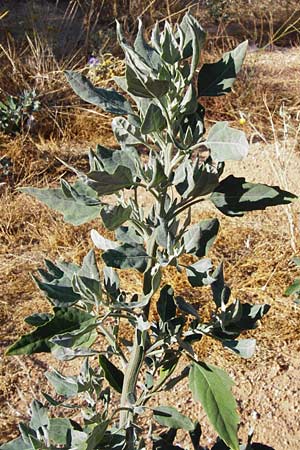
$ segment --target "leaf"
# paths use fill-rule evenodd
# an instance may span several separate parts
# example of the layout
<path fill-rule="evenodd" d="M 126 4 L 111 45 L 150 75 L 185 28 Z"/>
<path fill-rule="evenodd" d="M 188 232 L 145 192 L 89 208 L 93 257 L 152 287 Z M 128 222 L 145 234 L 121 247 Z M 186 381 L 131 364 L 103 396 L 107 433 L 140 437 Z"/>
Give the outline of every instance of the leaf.
<path fill-rule="evenodd" d="M 97 200 L 96 195 L 95 191 L 85 184 L 78 180 L 73 186 L 76 190 L 84 196 L 81 201 L 76 200 L 73 196 L 67 197 L 66 196 L 61 188 L 44 188 L 42 189 L 30 187 L 19 188 L 21 192 L 28 193 L 44 203 L 49 207 L 63 214 L 65 221 L 74 225 L 80 225 L 90 221 L 99 216 L 101 205 L 99 201 Z M 97 201 L 98 204 L 91 205 L 84 203 L 84 198 L 89 199 L 91 203 Z"/>
<path fill-rule="evenodd" d="M 106 420 L 94 428 L 91 433 L 88 437 L 86 441 L 87 446 L 85 450 L 93 450 L 98 447 L 102 440 L 109 424 L 109 420 Z"/>
<path fill-rule="evenodd" d="M 92 229 L 91 232 L 91 238 L 94 244 L 98 249 L 106 251 L 107 250 L 111 249 L 115 249 L 118 245 L 117 243 L 105 238 L 99 234 L 96 230 Z"/>
<path fill-rule="evenodd" d="M 104 171 L 110 174 L 114 174 L 116 170 L 120 167 L 124 167 L 130 169 L 133 176 L 137 175 L 140 164 L 139 157 L 135 147 L 131 146 L 127 146 L 121 150 L 117 150 L 104 147 L 98 144 L 96 148 L 96 153 L 92 152 L 90 154 L 92 161 L 91 170 L 97 170 Z"/>
<path fill-rule="evenodd" d="M 191 315 L 193 315 L 200 323 L 201 319 L 196 309 L 189 303 L 185 301 L 182 297 L 178 296 L 175 299 L 176 306 L 177 306 L 179 310 L 186 314 Z"/>
<path fill-rule="evenodd" d="M 48 422 L 50 422 L 49 429 L 49 438 L 52 443 L 58 445 L 67 445 L 68 443 L 68 433 L 72 428 L 70 420 L 65 418 L 53 418 Z"/>
<path fill-rule="evenodd" d="M 130 219 L 131 214 L 132 210 L 130 205 L 125 208 L 121 205 L 108 205 L 103 207 L 100 214 L 104 225 L 108 230 L 114 230 L 117 228 L 129 219 Z"/>
<path fill-rule="evenodd" d="M 129 93 L 135 96 L 145 98 L 159 98 L 163 96 L 168 92 L 170 85 L 169 81 L 165 80 L 161 80 L 150 75 L 143 78 L 137 76 L 134 70 L 133 71 L 128 65 L 126 68 L 126 75 L 127 89 Z"/>
<path fill-rule="evenodd" d="M 121 226 L 117 228 L 115 232 L 115 236 L 117 240 L 123 243 L 133 244 L 138 243 L 136 244 L 141 244 L 145 243 L 143 237 L 138 234 L 136 230 L 132 227 L 125 226 Z"/>
<path fill-rule="evenodd" d="M 149 257 L 145 251 L 143 246 L 138 244 L 126 244 L 126 243 L 114 249 L 106 251 L 102 256 L 104 261 L 107 266 L 122 269 L 126 269 L 133 268 L 143 272 L 146 270 L 148 259 Z"/>
<path fill-rule="evenodd" d="M 161 59 L 157 51 L 146 42 L 143 35 L 143 24 L 140 18 L 138 20 L 138 31 L 134 44 L 134 48 L 137 54 L 139 54 L 146 62 L 149 66 L 156 70 L 160 68 L 159 67 L 161 63 Z"/>
<path fill-rule="evenodd" d="M 82 74 L 77 72 L 71 71 L 65 71 L 65 74 L 69 83 L 76 94 L 85 101 L 94 105 L 98 106 L 105 111 L 110 113 L 123 115 L 132 114 L 132 109 L 126 98 L 114 90 L 108 90 L 100 88 L 93 86 L 91 82 Z"/>
<path fill-rule="evenodd" d="M 61 374 L 56 370 L 55 369 L 51 371 L 47 371 L 45 374 L 46 377 L 50 383 L 54 388 L 57 394 L 69 398 L 76 396 L 78 393 L 78 385 L 76 379 L 73 377 L 66 377 Z"/>
<path fill-rule="evenodd" d="M 233 50 L 225 53 L 221 59 L 218 62 L 210 64 L 204 64 L 198 74 L 198 96 L 220 96 L 232 91 L 231 89 L 236 77 L 242 66 L 246 53 L 248 45 L 248 41 L 244 41 Z"/>
<path fill-rule="evenodd" d="M 192 429 L 189 433 L 192 443 L 194 450 L 200 450 L 203 448 L 201 447 L 200 446 L 200 440 L 202 433 L 201 427 L 199 422 L 196 422 L 193 431 Z"/>
<path fill-rule="evenodd" d="M 300 291 L 300 278 L 296 278 L 290 286 L 285 290 L 284 295 L 288 296 L 299 293 Z"/>
<path fill-rule="evenodd" d="M 36 400 L 33 400 L 30 405 L 31 415 L 30 426 L 33 430 L 38 431 L 44 427 L 48 427 L 49 425 L 48 411 L 46 407 L 40 402 Z"/>
<path fill-rule="evenodd" d="M 32 450 L 32 446 L 30 444 L 26 444 L 20 436 L 19 438 L 15 439 L 3 444 L 0 446 L 0 450 Z"/>
<path fill-rule="evenodd" d="M 170 285 L 166 285 L 161 289 L 160 294 L 160 296 L 158 300 L 156 305 L 159 316 L 163 323 L 168 322 L 168 321 L 176 316 L 176 305 L 174 299 L 174 292 L 171 286 Z"/>
<path fill-rule="evenodd" d="M 186 272 L 188 279 L 188 280 L 192 287 L 197 287 L 209 284 L 213 281 L 213 279 L 210 275 L 210 272 L 212 268 L 212 263 L 210 259 L 208 258 L 204 258 L 191 265 L 186 268 Z"/>
<path fill-rule="evenodd" d="M 248 153 L 249 149 L 249 145 L 244 132 L 229 127 L 227 122 L 217 122 L 210 130 L 207 139 L 204 144 L 211 150 L 211 155 L 212 159 L 221 162 L 228 160 L 240 160 L 246 157 Z"/>
<path fill-rule="evenodd" d="M 243 358 L 251 358 L 255 352 L 256 344 L 256 340 L 254 339 L 244 339 L 240 340 L 226 340 L 222 341 L 223 348 L 224 347 L 229 349 Z"/>
<path fill-rule="evenodd" d="M 190 431 L 194 429 L 194 425 L 192 421 L 187 417 L 179 412 L 176 408 L 167 406 L 157 406 L 153 411 L 155 420 L 161 425 L 175 429 L 183 429 L 187 431 Z"/>
<path fill-rule="evenodd" d="M 85 321 L 89 320 L 93 317 L 89 314 L 76 308 L 71 307 L 67 308 L 60 308 L 54 307 L 54 315 L 52 319 L 44 325 L 37 328 L 32 332 L 23 336 L 11 346 L 10 346 L 6 352 L 7 355 L 16 355 L 25 354 L 29 355 L 34 353 L 43 352 L 50 352 L 54 344 L 50 342 L 51 338 L 58 334 L 79 329 Z"/>
<path fill-rule="evenodd" d="M 65 277 L 61 279 L 56 279 L 51 283 L 47 283 L 40 281 L 37 277 L 33 276 L 33 278 L 39 289 L 43 291 L 48 299 L 50 300 L 52 304 L 58 307 L 64 307 L 71 306 L 78 302 L 81 298 L 79 294 L 77 294 L 69 284 L 69 279 Z"/>
<path fill-rule="evenodd" d="M 119 191 L 125 188 L 130 188 L 134 183 L 131 170 L 125 167 L 118 167 L 114 173 L 110 174 L 104 171 L 92 171 L 87 174 L 87 184 L 95 191 L 100 195 L 109 195 Z"/>
<path fill-rule="evenodd" d="M 185 252 L 193 254 L 199 257 L 202 257 L 206 255 L 213 244 L 215 240 L 219 230 L 219 223 L 218 219 L 210 219 L 208 220 L 204 220 L 197 224 L 193 226 L 187 231 L 183 235 L 183 240 Z"/>
<path fill-rule="evenodd" d="M 144 142 L 144 139 L 141 134 L 141 130 L 122 117 L 117 117 L 113 119 L 111 126 L 114 134 L 117 140 L 123 149 L 128 146 L 139 144 Z"/>
<path fill-rule="evenodd" d="M 211 423 L 222 440 L 233 450 L 239 450 L 239 445 L 237 435 L 237 430 L 239 419 L 238 415 L 236 411 L 237 407 L 235 400 L 231 392 L 232 381 L 224 371 L 214 366 L 202 363 L 193 363 L 189 375 L 189 386 L 192 392 L 193 397 L 195 401 L 200 401 Z"/>
<path fill-rule="evenodd" d="M 163 130 L 166 126 L 166 120 L 163 115 L 161 109 L 156 105 L 152 103 L 151 103 L 148 108 L 141 127 L 141 133 L 146 135 L 147 134 Z"/>
<path fill-rule="evenodd" d="M 210 199 L 217 208 L 224 214 L 230 216 L 243 216 L 245 212 L 249 211 L 266 209 L 267 207 L 291 203 L 297 196 L 289 192 L 282 190 L 276 186 L 270 186 L 258 183 L 250 183 L 245 181 L 245 178 L 237 178 L 231 175 L 221 181 L 210 197 Z"/>
<path fill-rule="evenodd" d="M 29 316 L 24 319 L 27 324 L 34 326 L 41 326 L 48 322 L 53 316 L 52 314 L 44 313 L 36 313 L 34 314 Z"/>
<path fill-rule="evenodd" d="M 199 50 L 205 45 L 206 34 L 201 26 L 195 18 L 190 14 L 186 13 L 183 18 L 180 24 L 180 29 L 182 30 L 184 38 L 182 45 L 182 58 L 190 58 L 193 54 L 193 40 L 197 39 Z"/>
<path fill-rule="evenodd" d="M 123 372 L 119 369 L 110 361 L 103 355 L 99 355 L 99 363 L 103 370 L 105 378 L 108 382 L 117 392 L 121 394 L 122 392 L 124 377 Z"/>

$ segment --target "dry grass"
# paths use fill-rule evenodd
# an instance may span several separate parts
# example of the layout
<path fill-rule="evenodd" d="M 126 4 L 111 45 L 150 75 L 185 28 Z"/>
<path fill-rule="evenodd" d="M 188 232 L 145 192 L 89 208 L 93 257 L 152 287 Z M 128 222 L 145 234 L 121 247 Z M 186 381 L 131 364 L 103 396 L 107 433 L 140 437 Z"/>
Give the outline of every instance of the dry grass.
<path fill-rule="evenodd" d="M 27 329 L 23 321 L 25 316 L 48 307 L 31 280 L 30 273 L 40 267 L 44 258 L 62 258 L 79 262 L 90 246 L 89 233 L 91 226 L 71 227 L 53 212 L 27 196 L 16 192 L 13 188 L 31 184 L 38 186 L 52 185 L 67 173 L 55 157 L 85 169 L 87 165 L 86 152 L 89 144 L 100 142 L 110 145 L 114 144 L 110 131 L 110 117 L 80 102 L 66 85 L 62 72 L 65 68 L 84 68 L 90 43 L 97 31 L 96 19 L 101 17 L 110 28 L 111 10 L 122 20 L 128 32 L 132 33 L 137 15 L 144 11 L 148 25 L 169 15 L 174 22 L 188 5 L 196 2 L 171 1 L 106 1 L 70 1 L 64 20 L 71 24 L 84 19 L 83 28 L 86 32 L 83 50 L 68 57 L 56 54 L 38 26 L 28 19 L 28 23 L 39 28 L 39 32 L 28 31 L 28 36 L 23 39 L 10 36 L 2 39 L 0 57 L 3 70 L 0 75 L 0 96 L 7 94 L 18 95 L 22 89 L 36 88 L 43 108 L 36 116 L 36 125 L 31 134 L 24 133 L 16 137 L 1 136 L 0 156 L 7 156 L 13 160 L 13 173 L 7 183 L 0 188 L 0 283 L 1 351 Z M 215 262 L 225 259 L 226 277 L 233 290 L 233 295 L 245 301 L 271 304 L 271 311 L 255 335 L 258 340 L 258 355 L 249 362 L 238 362 L 235 357 L 221 351 L 220 346 L 204 339 L 198 349 L 200 355 L 232 371 L 232 365 L 240 367 L 232 375 L 240 374 L 249 380 L 248 372 L 257 372 L 260 365 L 272 365 L 274 360 L 282 368 L 287 361 L 292 361 L 299 346 L 299 310 L 291 299 L 284 298 L 282 293 L 298 272 L 289 262 L 294 253 L 291 244 L 290 219 L 294 225 L 294 244 L 299 250 L 298 209 L 293 208 L 288 217 L 280 207 L 270 211 L 249 215 L 242 219 L 229 219 L 219 216 L 223 228 L 211 255 Z M 278 184 L 271 162 L 277 171 L 283 171 L 289 189 L 299 193 L 299 150 L 298 146 L 300 85 L 298 74 L 300 50 L 296 47 L 287 51 L 283 49 L 255 51 L 249 53 L 243 70 L 232 94 L 226 98 L 210 99 L 205 102 L 208 124 L 214 120 L 229 120 L 234 126 L 238 126 L 241 113 L 246 119 L 244 128 L 255 144 L 248 163 L 234 167 L 233 171 L 253 180 Z M 278 3 L 270 17 L 269 1 L 253 2 L 255 13 L 254 22 L 251 8 L 243 9 L 248 1 L 227 2 L 229 18 L 215 25 L 207 10 L 204 18 L 214 32 L 218 28 L 218 38 L 209 41 L 205 56 L 208 60 L 217 58 L 222 51 L 232 47 L 248 33 L 247 25 L 252 21 L 252 36 L 258 45 L 274 42 L 286 44 L 287 40 L 276 40 L 276 32 L 289 16 L 293 22 L 292 10 L 299 7 L 297 2 Z M 1 358 L 0 373 L 0 402 L 2 407 L 0 441 L 5 441 L 16 432 L 16 422 L 26 417 L 28 404 L 33 396 L 39 397 L 41 383 L 44 388 L 44 368 L 54 362 L 47 357 L 38 355 L 24 358 Z M 165 279 L 175 285 L 178 292 L 197 305 L 203 316 L 209 316 L 211 307 L 206 290 L 191 289 L 186 280 L 170 269 L 165 274 Z M 288 140 L 284 134 L 282 117 L 277 113 L 283 101 L 290 116 L 290 126 Z M 100 34 L 102 52 L 115 52 L 115 43 L 109 42 Z M 119 74 L 122 69 L 118 55 L 114 53 L 109 69 Z M 128 288 L 134 289 L 140 278 L 133 273 L 124 279 Z M 215 215 L 215 211 L 198 209 L 194 213 L 194 219 Z M 245 410 L 244 421 L 255 405 L 245 397 L 242 405 Z M 287 447 L 285 438 L 277 439 L 281 449 L 297 450 L 293 443 Z M 104 85 L 111 83 L 104 69 L 98 81 Z M 277 157 L 274 142 L 285 148 L 286 152 Z M 262 422 L 257 428 L 262 435 L 269 422 Z M 285 155 L 290 155 L 290 165 L 284 165 Z M 289 426 L 296 433 L 297 421 Z M 297 33 L 297 22 L 290 30 Z M 281 22 L 276 24 L 275 17 L 281 16 Z M 197 1 L 199 17 L 203 13 Z M 114 35 L 109 27 L 106 35 Z"/>

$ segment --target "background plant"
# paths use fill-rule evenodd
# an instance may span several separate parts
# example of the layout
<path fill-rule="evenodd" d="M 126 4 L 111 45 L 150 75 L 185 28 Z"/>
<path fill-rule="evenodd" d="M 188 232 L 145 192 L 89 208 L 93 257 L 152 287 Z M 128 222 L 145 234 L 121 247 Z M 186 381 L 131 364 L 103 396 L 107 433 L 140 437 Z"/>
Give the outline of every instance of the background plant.
<path fill-rule="evenodd" d="M 277 187 L 251 183 L 231 175 L 220 180 L 226 160 L 240 160 L 248 154 L 248 143 L 243 133 L 228 126 L 227 122 L 216 122 L 205 137 L 204 109 L 197 99 L 208 96 L 220 96 L 230 92 L 235 78 L 241 67 L 247 48 L 246 42 L 226 54 L 217 63 L 205 64 L 197 71 L 200 56 L 205 40 L 204 30 L 191 15 L 187 14 L 175 31 L 167 21 L 161 33 L 157 24 L 153 30 L 150 43 L 145 41 L 141 22 L 133 48 L 127 44 L 118 25 L 118 37 L 126 59 L 126 75 L 116 79 L 117 84 L 135 101 L 134 107 L 119 92 L 95 87 L 81 73 L 67 72 L 67 77 L 75 92 L 85 100 L 117 116 L 112 122 L 112 129 L 121 149 L 113 150 L 100 145 L 89 153 L 90 171 L 86 174 L 70 167 L 79 179 L 73 184 L 61 179 L 61 187 L 54 189 L 23 188 L 27 192 L 64 214 L 64 219 L 76 225 L 100 216 L 105 227 L 115 233 L 115 240 L 109 240 L 92 229 L 92 238 L 96 247 L 103 251 L 102 256 L 105 266 L 100 274 L 94 252 L 90 250 L 80 266 L 70 263 L 45 261 L 46 269 L 40 269 L 35 281 L 53 306 L 53 313 L 36 313 L 25 320 L 36 329 L 21 338 L 7 350 L 10 355 L 50 352 L 60 360 L 84 359 L 79 376 L 68 376 L 52 369 L 45 375 L 60 397 L 54 398 L 45 393 L 44 398 L 51 406 L 76 407 L 73 400 L 79 393 L 85 400 L 80 423 L 64 418 L 49 418 L 45 405 L 35 400 L 31 404 L 31 424 L 20 424 L 21 437 L 1 448 L 82 448 L 91 450 L 95 448 L 142 449 L 150 445 L 154 448 L 182 448 L 174 443 L 177 429 L 188 431 L 194 449 L 200 449 L 201 426 L 170 405 L 152 406 L 158 393 L 175 388 L 176 384 L 187 378 L 193 398 L 201 403 L 221 439 L 212 448 L 260 448 L 255 444 L 239 445 L 237 436 L 238 420 L 235 401 L 230 390 L 232 382 L 224 371 L 199 359 L 192 346 L 206 335 L 221 342 L 224 347 L 246 358 L 253 354 L 255 345 L 254 339 L 237 339 L 243 331 L 255 328 L 257 322 L 269 309 L 268 305 L 253 305 L 229 299 L 231 292 L 224 280 L 222 263 L 215 268 L 207 254 L 218 233 L 220 223 L 213 217 L 191 226 L 191 207 L 199 202 L 210 201 L 226 216 L 242 216 L 245 212 L 291 202 L 296 196 Z M 171 286 L 163 283 L 163 272 L 167 266 L 173 266 L 186 277 L 192 287 L 210 286 L 213 302 L 211 318 L 206 319 Z M 143 289 L 128 293 L 118 277 L 119 269 L 135 269 L 142 274 Z M 144 418 L 168 429 L 157 434 L 152 425 L 145 435 Z M 143 189 L 152 200 L 149 208 L 141 207 L 140 194 Z M 193 263 L 185 265 L 181 257 L 185 254 L 192 255 Z M 149 153 L 146 163 L 140 156 L 139 149 L 147 149 Z"/>
<path fill-rule="evenodd" d="M 29 130 L 34 119 L 34 113 L 39 110 L 40 106 L 40 102 L 37 100 L 37 96 L 35 90 L 30 91 L 25 91 L 18 97 L 8 95 L 4 101 L 0 103 L 0 129 L 5 133 L 11 134 L 15 134 L 19 132 L 25 128 Z"/>

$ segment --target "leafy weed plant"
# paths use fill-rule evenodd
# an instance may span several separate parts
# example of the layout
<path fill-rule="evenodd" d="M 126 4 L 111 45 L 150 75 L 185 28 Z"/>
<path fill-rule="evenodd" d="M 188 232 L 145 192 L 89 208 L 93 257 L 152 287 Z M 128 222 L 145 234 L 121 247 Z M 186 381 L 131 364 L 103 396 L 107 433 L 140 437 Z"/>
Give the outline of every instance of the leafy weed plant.
<path fill-rule="evenodd" d="M 296 196 L 277 187 L 253 183 L 232 175 L 222 178 L 225 161 L 243 159 L 248 154 L 248 142 L 243 132 L 231 128 L 227 122 L 218 122 L 206 133 L 204 119 L 205 111 L 198 99 L 208 96 L 219 96 L 229 93 L 245 57 L 247 42 L 228 52 L 217 62 L 203 65 L 198 69 L 201 52 L 205 42 L 205 32 L 192 15 L 186 14 L 175 30 L 166 21 L 162 31 L 155 25 L 149 44 L 145 40 L 141 21 L 133 48 L 127 43 L 118 24 L 118 40 L 125 54 L 126 74 L 114 80 L 128 97 L 116 91 L 97 88 L 81 73 L 66 72 L 67 79 L 76 93 L 83 99 L 116 116 L 112 121 L 112 129 L 121 149 L 113 150 L 102 145 L 89 152 L 90 171 L 86 174 L 71 167 L 78 179 L 73 185 L 62 179 L 60 187 L 53 189 L 22 188 L 27 192 L 63 214 L 66 221 L 79 225 L 100 216 L 105 228 L 114 232 L 115 240 L 108 239 L 92 229 L 91 236 L 96 247 L 102 251 L 103 271 L 99 271 L 94 249 L 86 255 L 81 266 L 68 262 L 45 260 L 45 266 L 34 279 L 53 307 L 52 313 L 36 313 L 25 319 L 35 330 L 24 335 L 7 350 L 7 355 L 17 355 L 50 352 L 61 362 L 82 358 L 81 370 L 77 376 L 63 374 L 56 370 L 48 370 L 45 377 L 57 393 L 55 398 L 44 392 L 45 403 L 33 399 L 30 422 L 18 425 L 22 436 L 2 446 L 1 450 L 57 449 L 181 449 L 175 442 L 177 430 L 183 429 L 190 438 L 191 448 L 200 450 L 201 426 L 196 417 L 188 417 L 177 410 L 176 405 L 157 404 L 160 392 L 172 390 L 186 379 L 194 402 L 200 402 L 219 437 L 212 449 L 260 449 L 269 447 L 250 443 L 240 445 L 237 434 L 239 421 L 236 402 L 231 392 L 233 382 L 223 370 L 199 359 L 192 346 L 206 336 L 222 343 L 223 347 L 245 358 L 251 357 L 255 349 L 255 339 L 238 339 L 244 331 L 254 329 L 257 323 L 268 311 L 269 305 L 253 305 L 232 299 L 229 286 L 225 283 L 222 263 L 215 268 L 207 255 L 217 236 L 219 220 L 211 217 L 191 226 L 192 206 L 200 202 L 212 202 L 219 211 L 228 216 L 242 216 L 245 212 L 291 202 Z M 193 288 L 209 287 L 212 295 L 211 319 L 205 321 L 198 310 L 177 293 L 171 285 L 163 283 L 163 271 L 171 265 L 185 277 Z M 75 421 L 67 417 L 50 418 L 46 405 L 78 409 L 77 395 L 83 398 L 82 421 Z M 118 274 L 119 270 L 135 270 L 140 272 L 143 282 L 141 290 L 130 292 L 122 285 Z M 140 204 L 142 190 L 152 199 L 145 208 Z M 193 262 L 187 265 L 181 260 L 184 254 L 192 255 Z M 139 150 L 148 150 L 147 162 L 140 155 Z"/>

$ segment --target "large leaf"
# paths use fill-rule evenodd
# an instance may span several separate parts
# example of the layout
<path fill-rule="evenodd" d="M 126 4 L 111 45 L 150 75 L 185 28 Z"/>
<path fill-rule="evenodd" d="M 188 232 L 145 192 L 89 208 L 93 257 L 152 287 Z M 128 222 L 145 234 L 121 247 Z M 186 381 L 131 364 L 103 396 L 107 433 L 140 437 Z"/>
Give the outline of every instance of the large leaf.
<path fill-rule="evenodd" d="M 104 374 L 105 377 L 108 382 L 118 393 L 122 393 L 123 384 L 124 378 L 124 376 L 121 370 L 119 369 L 110 361 L 103 355 L 99 355 L 99 363 L 103 370 Z"/>
<path fill-rule="evenodd" d="M 23 336 L 11 346 L 10 346 L 5 354 L 10 355 L 31 354 L 41 352 L 50 352 L 54 344 L 49 340 L 57 335 L 71 331 L 80 329 L 85 322 L 93 318 L 91 315 L 74 307 L 64 308 L 58 308 L 54 307 L 54 317 L 44 325 L 37 328 L 32 332 Z"/>
<path fill-rule="evenodd" d="M 289 192 L 282 190 L 278 187 L 257 183 L 250 183 L 245 181 L 245 178 L 237 178 L 231 175 L 221 181 L 210 197 L 210 199 L 219 210 L 224 214 L 230 216 L 243 216 L 244 212 L 255 210 L 262 210 L 270 206 L 285 204 L 291 203 L 297 196 Z"/>
<path fill-rule="evenodd" d="M 112 122 L 112 129 L 115 136 L 120 145 L 124 150 L 128 146 L 139 144 L 144 142 L 140 129 L 133 125 L 123 117 L 115 117 Z"/>
<path fill-rule="evenodd" d="M 85 450 L 93 450 L 98 447 L 99 447 L 99 445 L 103 439 L 106 430 L 108 426 L 110 421 L 106 420 L 94 428 L 86 441 L 87 446 L 83 447 L 87 449 Z"/>
<path fill-rule="evenodd" d="M 104 261 L 107 266 L 121 269 L 125 269 L 134 268 L 142 272 L 146 270 L 148 259 L 149 258 L 142 245 L 136 244 L 126 244 L 126 243 L 114 249 L 109 250 L 103 253 L 102 257 Z"/>
<path fill-rule="evenodd" d="M 144 33 L 142 21 L 139 18 L 138 23 L 138 31 L 134 44 L 134 49 L 138 55 L 139 54 L 142 57 L 149 66 L 156 70 L 160 67 L 161 63 L 161 59 L 159 55 L 156 50 L 147 43 L 144 38 Z"/>
<path fill-rule="evenodd" d="M 193 254 L 199 257 L 205 256 L 213 244 L 217 235 L 219 228 L 219 221 L 216 219 L 211 219 L 207 220 L 204 220 L 199 223 L 192 226 L 189 230 L 184 233 L 183 238 L 185 252 Z"/>
<path fill-rule="evenodd" d="M 229 349 L 235 353 L 243 358 L 251 358 L 255 352 L 256 344 L 256 340 L 254 339 L 243 339 L 239 340 L 225 340 L 221 343 L 224 347 Z"/>
<path fill-rule="evenodd" d="M 183 429 L 187 431 L 191 431 L 194 429 L 194 425 L 192 421 L 187 417 L 179 412 L 176 408 L 167 406 L 159 406 L 154 409 L 154 418 L 160 425 L 168 427 L 175 429 Z"/>
<path fill-rule="evenodd" d="M 240 160 L 246 157 L 249 149 L 249 145 L 244 132 L 229 127 L 227 122 L 217 122 L 210 130 L 205 144 L 211 151 L 211 155 L 212 159 L 221 162 L 228 160 Z"/>
<path fill-rule="evenodd" d="M 75 225 L 80 225 L 86 222 L 88 222 L 99 216 L 101 205 L 97 197 L 96 192 L 84 183 L 78 180 L 72 187 L 76 190 L 77 193 L 82 195 L 76 198 L 72 195 L 66 196 L 66 192 L 61 188 L 43 188 L 43 189 L 28 187 L 21 188 L 20 191 L 27 193 L 37 198 L 51 208 L 63 214 L 65 221 Z"/>
<path fill-rule="evenodd" d="M 119 245 L 115 242 L 105 238 L 96 231 L 97 230 L 92 229 L 91 232 L 91 238 L 94 244 L 98 249 L 106 251 L 106 250 L 113 249 L 114 249 Z"/>
<path fill-rule="evenodd" d="M 231 89 L 236 77 L 242 66 L 246 53 L 248 45 L 248 40 L 242 43 L 232 51 L 225 53 L 221 59 L 218 62 L 210 64 L 204 64 L 198 74 L 198 96 L 218 96 L 223 95 L 231 91 Z"/>
<path fill-rule="evenodd" d="M 104 171 L 110 174 L 114 174 L 116 170 L 120 167 L 125 167 L 131 170 L 133 176 L 137 175 L 140 163 L 138 154 L 134 146 L 127 146 L 121 150 L 116 150 L 101 146 L 102 145 L 97 145 L 96 152 L 91 152 L 91 156 L 92 160 L 91 170 L 99 170 Z"/>
<path fill-rule="evenodd" d="M 66 71 L 65 73 L 68 81 L 75 93 L 81 98 L 85 101 L 94 105 L 98 106 L 107 112 L 115 114 L 119 114 L 123 115 L 132 114 L 132 110 L 130 105 L 125 97 L 124 97 L 114 90 L 107 90 L 102 88 L 98 88 L 92 85 L 92 83 L 82 74 L 77 72 L 71 71 Z"/>
<path fill-rule="evenodd" d="M 200 401 L 211 423 L 222 440 L 233 450 L 239 450 L 239 445 L 237 435 L 237 429 L 239 418 L 236 411 L 237 407 L 235 400 L 231 392 L 231 388 L 233 383 L 227 374 L 222 370 L 214 366 L 202 363 L 193 363 L 189 375 L 189 386 L 192 392 L 193 397 L 195 401 Z"/>
<path fill-rule="evenodd" d="M 70 420 L 66 418 L 53 418 L 48 421 L 50 422 L 49 429 L 49 438 L 52 443 L 58 445 L 67 445 L 68 439 L 68 434 L 72 427 Z"/>
<path fill-rule="evenodd" d="M 9 442 L 5 443 L 0 446 L 0 450 L 32 450 L 32 446 L 28 443 L 25 443 L 21 437 L 20 436 L 19 438 L 12 440 Z"/>

